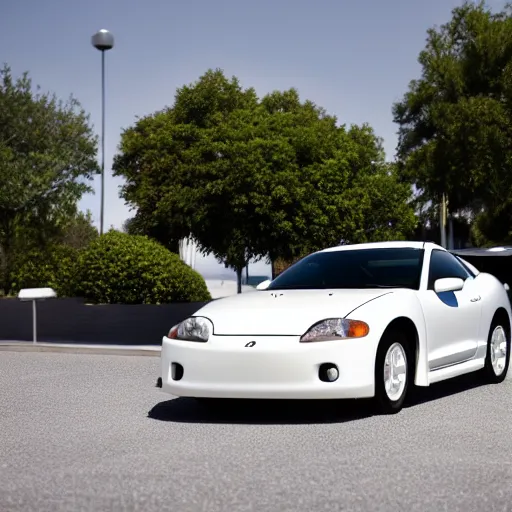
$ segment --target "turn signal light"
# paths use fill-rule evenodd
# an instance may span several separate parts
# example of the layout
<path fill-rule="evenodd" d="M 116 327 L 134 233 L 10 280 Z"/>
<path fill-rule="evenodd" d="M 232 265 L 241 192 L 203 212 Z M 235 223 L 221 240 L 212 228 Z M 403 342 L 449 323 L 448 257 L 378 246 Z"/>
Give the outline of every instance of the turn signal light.
<path fill-rule="evenodd" d="M 350 320 L 347 337 L 352 338 L 357 338 L 366 336 L 369 332 L 369 326 L 365 322 L 354 320 Z"/>

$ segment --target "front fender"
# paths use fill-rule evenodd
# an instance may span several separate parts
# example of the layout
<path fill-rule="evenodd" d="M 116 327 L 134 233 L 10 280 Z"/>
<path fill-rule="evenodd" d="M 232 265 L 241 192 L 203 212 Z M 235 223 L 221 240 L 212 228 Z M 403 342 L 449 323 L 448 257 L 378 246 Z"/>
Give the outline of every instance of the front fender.
<path fill-rule="evenodd" d="M 420 303 L 414 290 L 393 290 L 392 292 L 379 297 L 360 306 L 347 315 L 347 319 L 362 320 L 368 324 L 372 335 L 380 339 L 391 323 L 399 319 L 409 319 L 414 325 L 417 333 L 416 346 L 416 359 L 415 384 L 419 386 L 429 386 L 429 375 L 427 341 L 425 318 Z"/>

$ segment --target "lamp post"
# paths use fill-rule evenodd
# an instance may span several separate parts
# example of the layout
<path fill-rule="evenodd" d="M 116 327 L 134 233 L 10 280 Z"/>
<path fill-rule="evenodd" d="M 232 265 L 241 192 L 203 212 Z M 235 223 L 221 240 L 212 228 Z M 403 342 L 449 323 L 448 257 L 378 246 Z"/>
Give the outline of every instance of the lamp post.
<path fill-rule="evenodd" d="M 102 139 L 101 143 L 102 147 L 101 178 L 101 199 L 100 222 L 100 234 L 103 234 L 104 218 L 104 178 L 105 156 L 105 52 L 113 48 L 114 44 L 114 39 L 112 34 L 108 30 L 102 29 L 93 35 L 91 40 L 92 44 L 97 50 L 101 51 L 101 61 L 102 105 Z"/>

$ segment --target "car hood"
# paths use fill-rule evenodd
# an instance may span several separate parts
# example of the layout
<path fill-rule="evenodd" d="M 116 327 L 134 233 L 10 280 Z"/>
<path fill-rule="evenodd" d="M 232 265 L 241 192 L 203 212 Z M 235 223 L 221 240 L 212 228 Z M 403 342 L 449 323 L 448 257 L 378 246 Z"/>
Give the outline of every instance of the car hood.
<path fill-rule="evenodd" d="M 225 335 L 262 336 L 281 335 L 298 336 L 303 334 L 316 322 L 329 318 L 343 318 L 356 308 L 369 301 L 392 292 L 388 290 L 362 289 L 364 290 L 285 290 L 249 292 L 213 301 L 209 303 L 198 311 L 194 316 L 203 316 L 208 318 L 214 323 L 214 335 Z"/>

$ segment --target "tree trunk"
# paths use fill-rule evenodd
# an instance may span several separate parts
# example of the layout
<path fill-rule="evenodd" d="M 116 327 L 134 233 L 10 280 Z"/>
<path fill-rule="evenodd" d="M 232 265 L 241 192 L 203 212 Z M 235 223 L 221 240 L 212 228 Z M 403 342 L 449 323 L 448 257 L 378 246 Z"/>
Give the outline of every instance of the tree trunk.
<path fill-rule="evenodd" d="M 243 267 L 239 267 L 236 269 L 237 277 L 237 292 L 238 294 L 242 293 L 242 275 Z"/>

